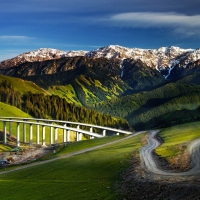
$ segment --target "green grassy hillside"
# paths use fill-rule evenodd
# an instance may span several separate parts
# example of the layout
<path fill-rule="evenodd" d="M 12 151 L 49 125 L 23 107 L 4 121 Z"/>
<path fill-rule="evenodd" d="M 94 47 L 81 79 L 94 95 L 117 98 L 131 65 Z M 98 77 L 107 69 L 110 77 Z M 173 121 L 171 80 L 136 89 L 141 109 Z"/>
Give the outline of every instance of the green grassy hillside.
<path fill-rule="evenodd" d="M 70 84 L 63 86 L 56 85 L 58 86 L 52 86 L 48 88 L 48 92 L 51 94 L 60 96 L 61 98 L 65 98 L 67 102 L 74 103 L 80 106 L 82 105 L 80 101 L 79 101 L 77 97 L 76 92 L 74 89 L 74 87 Z"/>
<path fill-rule="evenodd" d="M 190 123 L 186 123 L 181 125 L 174 126 L 169 128 L 161 129 L 159 135 L 163 138 L 164 142 L 163 144 L 156 149 L 156 153 L 160 156 L 165 159 L 172 164 L 181 165 L 189 164 L 190 160 L 189 161 L 189 156 L 186 150 L 190 143 L 192 141 L 198 138 L 200 138 L 200 122 L 194 122 Z M 186 159 L 188 162 L 187 164 L 185 160 L 182 159 Z"/>
<path fill-rule="evenodd" d="M 36 83 L 42 87 L 47 89 L 48 92 L 52 94 L 58 95 L 63 98 L 64 98 L 69 102 L 71 102 L 89 107 L 93 107 L 93 104 L 107 100 L 121 95 L 128 90 L 133 90 L 126 83 L 119 79 L 116 74 L 112 78 L 113 73 L 105 69 L 101 69 L 98 71 L 94 71 L 93 69 L 84 67 L 83 69 L 76 69 L 74 72 L 75 75 L 71 77 L 68 72 L 61 72 L 56 74 L 46 75 L 42 75 L 31 77 L 26 77 L 27 80 L 30 80 Z M 81 70 L 81 72 L 78 71 Z"/>
<path fill-rule="evenodd" d="M 155 127 L 160 125 L 159 118 L 161 116 L 167 115 L 168 113 L 185 109 L 186 110 L 193 110 L 197 109 L 200 105 L 200 86 L 192 84 L 185 84 L 171 83 L 158 88 L 151 91 L 147 91 L 139 93 L 132 95 L 123 96 L 119 98 L 115 98 L 109 101 L 101 102 L 103 103 L 96 104 L 96 109 L 102 112 L 116 116 L 119 116 L 128 120 L 128 121 L 134 128 L 139 129 L 150 128 Z M 170 118 L 167 119 L 170 121 Z"/>
<path fill-rule="evenodd" d="M 139 135 L 132 138 L 109 146 L 69 158 L 59 160 L 49 163 L 6 174 L 0 175 L 1 180 L 0 184 L 1 192 L 1 199 L 70 199 L 102 199 L 107 200 L 120 198 L 119 194 L 114 185 L 119 181 L 120 173 L 127 169 L 130 163 L 130 159 L 133 159 L 134 152 L 137 152 L 139 147 L 141 147 L 141 139 L 144 135 Z"/>
<path fill-rule="evenodd" d="M 0 116 L 5 117 L 25 117 L 23 118 L 31 117 L 30 115 L 17 108 L 14 106 L 13 106 L 0 102 Z"/>
<path fill-rule="evenodd" d="M 31 91 L 33 93 L 46 93 L 46 91 L 41 88 L 34 83 L 32 82 L 23 80 L 23 79 L 11 77 L 3 75 L 0 74 L 0 82 L 4 81 L 9 82 L 14 89 L 15 91 L 19 91 L 22 94 L 24 94 Z"/>

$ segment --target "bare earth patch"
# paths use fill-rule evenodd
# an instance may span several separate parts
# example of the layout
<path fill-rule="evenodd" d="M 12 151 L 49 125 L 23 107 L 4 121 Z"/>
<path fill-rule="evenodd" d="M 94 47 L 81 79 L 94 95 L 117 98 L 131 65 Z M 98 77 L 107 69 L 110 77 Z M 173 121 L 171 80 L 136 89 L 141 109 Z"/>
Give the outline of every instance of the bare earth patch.
<path fill-rule="evenodd" d="M 129 169 L 122 175 L 122 182 L 118 186 L 118 190 L 120 191 L 123 200 L 135 200 L 133 199 L 140 200 L 195 200 L 200 199 L 200 180 L 194 180 L 196 181 L 191 180 L 188 182 L 175 177 L 171 178 L 166 177 L 164 178 L 157 175 L 148 173 L 141 167 L 140 160 L 139 156 L 134 158 Z"/>
<path fill-rule="evenodd" d="M 190 155 L 187 148 L 185 148 L 186 145 L 181 144 L 176 147 L 179 151 L 180 153 L 177 155 L 169 159 L 169 164 L 171 169 L 178 171 L 186 171 L 190 169 L 190 161 L 191 163 Z"/>
<path fill-rule="evenodd" d="M 1 152 L 0 155 L 0 159 L 6 159 L 11 162 L 9 163 L 11 164 L 1 165 L 1 167 L 3 167 L 13 165 L 23 164 L 25 163 L 29 163 L 37 160 L 37 159 L 42 157 L 52 151 L 51 149 L 47 148 L 38 147 L 35 147 L 31 148 L 23 149 L 23 151 L 21 152 Z"/>
<path fill-rule="evenodd" d="M 175 156 L 172 157 L 167 160 L 159 156 L 154 152 L 154 159 L 156 159 L 160 166 L 162 166 L 163 169 L 171 170 L 175 172 L 183 172 L 189 170 L 191 166 L 190 167 L 191 163 L 190 154 L 187 147 L 188 145 L 188 143 L 183 143 L 185 144 L 180 144 L 174 147 L 179 153 Z M 156 138 L 161 144 L 164 142 L 162 138 L 157 133 Z"/>

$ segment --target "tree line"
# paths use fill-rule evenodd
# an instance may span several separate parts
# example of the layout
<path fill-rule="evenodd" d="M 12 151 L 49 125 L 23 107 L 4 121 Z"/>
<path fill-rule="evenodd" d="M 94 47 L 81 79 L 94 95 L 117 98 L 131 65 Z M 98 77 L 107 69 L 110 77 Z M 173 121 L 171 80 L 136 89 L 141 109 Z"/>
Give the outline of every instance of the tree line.
<path fill-rule="evenodd" d="M 2 102 L 15 106 L 19 108 L 21 108 L 21 96 L 20 92 L 14 90 L 14 89 L 11 85 L 11 83 L 6 81 L 5 79 L 4 81 L 0 82 L 0 102 Z"/>
<path fill-rule="evenodd" d="M 189 84 L 170 83 L 166 85 L 151 91 L 146 91 L 132 95 L 123 96 L 119 98 L 112 98 L 111 100 L 102 102 L 101 103 L 97 103 L 95 107 L 98 111 L 115 116 L 121 117 L 127 119 L 127 120 L 133 128 L 138 130 L 151 127 L 158 127 L 160 122 L 159 116 L 166 115 L 171 112 L 184 109 L 189 110 L 192 112 L 200 106 L 200 85 Z M 192 117 L 187 118 L 184 114 L 183 119 L 180 120 L 181 115 L 178 120 L 177 118 L 175 121 L 192 120 Z M 171 114 L 166 121 L 172 121 L 173 116 Z M 165 123 L 167 127 L 168 123 Z"/>
<path fill-rule="evenodd" d="M 110 115 L 106 115 L 101 113 L 94 110 L 83 107 L 78 106 L 73 103 L 68 103 L 65 99 L 60 97 L 56 95 L 45 95 L 41 93 L 37 94 L 34 94 L 30 92 L 21 96 L 20 92 L 14 90 L 10 83 L 6 81 L 2 81 L 0 84 L 0 101 L 17 107 L 34 117 L 39 118 L 49 118 L 58 120 L 71 121 L 86 123 L 112 127 L 126 129 L 130 129 L 128 122 L 124 119 L 118 119 L 114 118 Z"/>

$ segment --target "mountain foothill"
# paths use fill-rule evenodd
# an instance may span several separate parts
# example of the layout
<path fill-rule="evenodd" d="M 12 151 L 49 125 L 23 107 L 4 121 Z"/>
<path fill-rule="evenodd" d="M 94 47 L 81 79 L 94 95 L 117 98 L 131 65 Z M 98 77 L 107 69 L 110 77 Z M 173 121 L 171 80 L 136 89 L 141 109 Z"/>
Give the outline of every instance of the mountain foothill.
<path fill-rule="evenodd" d="M 88 52 L 86 51 L 75 51 L 65 52 L 53 49 L 41 49 L 34 51 L 24 53 L 14 58 L 0 62 L 0 101 L 6 103 L 16 106 L 34 117 L 59 119 L 62 120 L 77 121 L 121 128 L 139 130 L 152 128 L 167 127 L 177 124 L 198 120 L 200 119 L 200 49 L 182 49 L 178 47 L 162 47 L 158 49 L 148 49 L 128 48 L 115 45 L 111 45 Z M 23 85 L 32 84 L 27 90 L 22 92 L 20 88 L 22 85 L 16 88 L 16 82 L 24 80 Z M 41 89 L 33 90 L 33 86 Z"/>

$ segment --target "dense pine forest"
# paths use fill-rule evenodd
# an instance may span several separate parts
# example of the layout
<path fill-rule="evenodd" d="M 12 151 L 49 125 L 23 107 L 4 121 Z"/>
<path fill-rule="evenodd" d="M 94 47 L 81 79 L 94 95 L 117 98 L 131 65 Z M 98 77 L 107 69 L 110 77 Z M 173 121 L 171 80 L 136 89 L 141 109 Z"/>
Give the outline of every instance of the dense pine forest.
<path fill-rule="evenodd" d="M 147 129 L 157 127 L 166 127 L 177 124 L 198 120 L 200 119 L 200 86 L 196 83 L 196 76 L 188 81 L 188 78 L 167 84 L 161 87 L 152 90 L 130 95 L 121 96 L 121 98 L 115 98 L 99 103 L 93 104 L 93 109 L 85 107 L 81 105 L 77 105 L 77 103 L 69 102 L 64 98 L 57 95 L 48 95 L 45 93 L 37 93 L 27 92 L 23 94 L 19 91 L 15 90 L 9 81 L 3 80 L 0 84 L 0 101 L 17 107 L 18 108 L 36 118 L 47 118 L 70 121 L 78 121 L 84 123 L 89 123 L 125 129 L 130 129 L 130 126 L 136 130 Z"/>
<path fill-rule="evenodd" d="M 14 90 L 14 89 L 11 85 L 11 83 L 6 81 L 5 79 L 4 81 L 0 82 L 0 102 L 2 102 L 15 106 L 19 108 L 21 108 L 21 101 L 22 101 L 20 92 Z"/>
<path fill-rule="evenodd" d="M 171 83 L 150 91 L 146 91 L 132 95 L 127 95 L 123 97 L 119 98 L 114 98 L 109 101 L 105 101 L 101 103 L 97 103 L 95 106 L 97 110 L 114 116 L 118 116 L 124 118 L 137 130 L 147 128 L 160 127 L 164 127 L 176 124 L 192 121 L 199 119 L 200 114 L 199 110 L 200 104 L 200 86 L 192 83 L 182 83 L 178 82 L 176 83 Z M 185 113 L 181 117 L 180 113 Z"/>
<path fill-rule="evenodd" d="M 20 92 L 14 90 L 10 83 L 6 81 L 2 81 L 0 84 L 0 101 L 17 107 L 34 117 L 39 118 L 50 118 L 58 120 L 72 121 L 76 121 L 84 123 L 88 123 L 106 126 L 125 129 L 130 129 L 130 127 L 126 120 L 122 119 L 114 118 L 110 115 L 105 115 L 101 113 L 94 110 L 83 107 L 78 106 L 73 103 L 69 103 L 64 99 L 56 95 L 45 95 L 41 93 L 35 94 L 28 92 L 27 94 L 21 95 Z"/>

